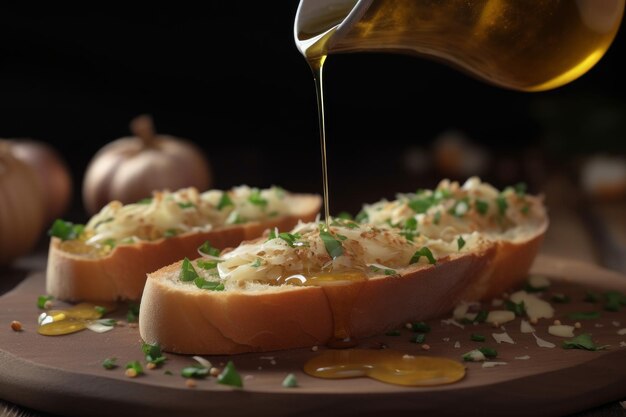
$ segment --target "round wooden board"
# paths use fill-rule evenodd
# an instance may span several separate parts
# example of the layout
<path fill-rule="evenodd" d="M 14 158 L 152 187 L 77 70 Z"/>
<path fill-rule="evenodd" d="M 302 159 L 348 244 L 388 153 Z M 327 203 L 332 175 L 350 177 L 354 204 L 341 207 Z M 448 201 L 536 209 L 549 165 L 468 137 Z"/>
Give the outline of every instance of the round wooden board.
<path fill-rule="evenodd" d="M 327 380 L 310 377 L 301 371 L 303 364 L 316 353 L 309 349 L 207 358 L 217 367 L 232 359 L 244 379 L 244 389 L 234 389 L 217 384 L 214 377 L 197 381 L 196 388 L 188 388 L 180 374 L 181 368 L 196 363 L 190 356 L 168 354 L 168 360 L 162 368 L 146 371 L 145 375 L 132 379 L 124 375 L 124 365 L 133 360 L 143 360 L 138 329 L 126 326 L 101 334 L 85 331 L 62 337 L 45 337 L 36 333 L 36 318 L 41 311 L 36 307 L 37 296 L 44 293 L 44 273 L 33 273 L 17 287 L 0 299 L 0 397 L 18 404 L 55 414 L 78 416 L 128 415 L 157 417 L 170 415 L 199 416 L 213 415 L 228 416 L 259 415 L 285 416 L 340 415 L 415 415 L 416 411 L 443 415 L 564 415 L 626 397 L 626 336 L 618 336 L 618 330 L 626 327 L 626 307 L 617 312 L 603 311 L 601 305 L 582 302 L 586 290 L 626 290 L 626 277 L 594 266 L 556 258 L 539 257 L 532 270 L 555 278 L 547 295 L 560 292 L 570 295 L 573 301 L 568 304 L 556 304 L 556 318 L 573 325 L 565 316 L 572 311 L 602 310 L 602 318 L 585 322 L 577 333 L 588 332 L 599 345 L 610 345 L 609 349 L 595 352 L 561 349 L 561 339 L 547 334 L 548 320 L 542 320 L 537 326 L 537 335 L 558 345 L 552 349 L 538 347 L 532 334 L 520 334 L 519 319 L 506 325 L 506 330 L 517 344 L 496 344 L 490 334 L 503 332 L 484 324 L 467 326 L 463 329 L 437 320 L 429 321 L 432 330 L 427 336 L 429 352 L 408 341 L 412 333 L 404 328 L 399 336 L 382 336 L 361 341 L 360 348 L 371 348 L 383 343 L 390 347 L 413 355 L 424 354 L 460 359 L 462 354 L 479 346 L 495 347 L 499 353 L 497 360 L 508 364 L 491 368 L 482 368 L 481 363 L 467 363 L 467 377 L 454 385 L 425 388 L 409 388 L 386 384 L 369 379 Z M 280 383 L 288 373 L 295 373 L 300 386 L 296 388 L 283 388 Z M 101 365 L 102 359 L 115 356 L 121 367 L 106 371 Z M 24 324 L 24 332 L 13 332 L 8 325 L 14 319 Z M 470 333 L 480 333 L 488 337 L 485 343 L 471 342 Z M 122 308 L 111 317 L 124 319 L 126 310 Z M 529 355 L 527 360 L 514 359 Z"/>

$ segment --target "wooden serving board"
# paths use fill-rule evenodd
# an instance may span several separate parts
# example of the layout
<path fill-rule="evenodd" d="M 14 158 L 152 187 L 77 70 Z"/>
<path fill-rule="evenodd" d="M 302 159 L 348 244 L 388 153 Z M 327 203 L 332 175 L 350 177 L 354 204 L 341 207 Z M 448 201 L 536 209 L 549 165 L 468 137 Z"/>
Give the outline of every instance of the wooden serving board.
<path fill-rule="evenodd" d="M 602 311 L 602 318 L 582 322 L 583 327 L 575 333 L 590 333 L 599 345 L 610 345 L 609 349 L 595 352 L 561 349 L 561 339 L 547 334 L 547 327 L 553 321 L 543 320 L 536 326 L 539 337 L 557 344 L 556 349 L 540 348 L 532 335 L 520 333 L 520 319 L 505 325 L 506 330 L 517 344 L 497 344 L 490 334 L 502 332 L 485 324 L 467 326 L 463 329 L 434 320 L 426 341 L 431 348 L 427 351 L 409 341 L 412 332 L 403 328 L 400 336 L 381 336 L 361 341 L 360 348 L 374 348 L 383 343 L 389 347 L 414 355 L 421 354 L 460 358 L 462 354 L 480 346 L 495 347 L 499 354 L 497 360 L 508 364 L 491 368 L 482 368 L 481 363 L 467 363 L 467 375 L 462 381 L 445 387 L 411 388 L 390 385 L 369 379 L 327 380 L 306 376 L 301 370 L 307 359 L 317 354 L 309 349 L 208 358 L 216 366 L 232 359 L 244 379 L 244 389 L 235 389 L 216 384 L 215 378 L 200 379 L 195 388 L 188 388 L 179 370 L 196 362 L 191 357 L 171 354 L 162 369 L 146 370 L 145 375 L 132 379 L 124 376 L 124 365 L 133 360 L 143 360 L 138 329 L 126 326 L 101 334 L 86 330 L 75 334 L 58 337 L 47 337 L 36 334 L 36 318 L 41 311 L 36 307 L 37 296 L 44 293 L 44 275 L 40 272 L 33 273 L 16 288 L 0 298 L 0 398 L 35 409 L 62 415 L 82 416 L 126 415 L 155 417 L 170 415 L 199 416 L 214 415 L 227 416 L 260 415 L 286 416 L 341 415 L 414 415 L 417 411 L 443 415 L 564 415 L 626 397 L 626 336 L 618 336 L 618 330 L 626 327 L 626 307 L 617 312 L 603 311 L 601 305 L 583 302 L 585 290 L 626 290 L 626 276 L 585 264 L 556 258 L 540 257 L 532 270 L 555 278 L 547 296 L 559 292 L 572 296 L 570 304 L 556 304 L 556 318 L 573 325 L 565 316 L 572 311 Z M 295 373 L 300 386 L 296 388 L 283 388 L 280 383 L 288 373 Z M 121 367 L 106 371 L 100 364 L 107 357 L 116 357 Z M 23 322 L 24 332 L 13 332 L 9 324 L 13 319 Z M 488 337 L 485 343 L 471 342 L 470 333 L 480 333 Z M 122 308 L 111 317 L 124 319 L 126 310 Z M 526 360 L 514 359 L 526 355 L 531 357 Z M 165 375 L 167 369 L 174 375 Z"/>

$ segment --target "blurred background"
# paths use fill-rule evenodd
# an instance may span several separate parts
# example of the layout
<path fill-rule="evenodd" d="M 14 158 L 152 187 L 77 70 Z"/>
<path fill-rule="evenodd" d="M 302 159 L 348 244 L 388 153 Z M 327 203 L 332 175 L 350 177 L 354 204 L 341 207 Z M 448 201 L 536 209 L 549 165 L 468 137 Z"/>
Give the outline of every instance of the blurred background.
<path fill-rule="evenodd" d="M 74 178 L 74 199 L 66 218 L 85 221 L 80 188 L 87 164 L 96 152 L 110 141 L 129 134 L 129 120 L 142 113 L 152 114 L 158 131 L 191 140 L 201 148 L 211 164 L 215 189 L 244 184 L 262 187 L 277 184 L 289 190 L 321 193 L 320 151 L 315 93 L 311 70 L 293 44 L 293 23 L 298 1 L 285 2 L 208 2 L 197 10 L 168 9 L 152 14 L 18 14 L 4 11 L 0 34 L 0 138 L 28 137 L 47 142 L 61 152 Z M 358 211 L 362 203 L 436 184 L 443 177 L 463 180 L 474 173 L 499 186 L 525 180 L 531 192 L 546 192 L 551 209 L 568 214 L 593 230 L 585 244 L 578 235 L 574 255 L 599 253 L 593 235 L 626 230 L 623 192 L 609 197 L 583 191 L 597 186 L 598 181 L 585 182 L 585 177 L 614 178 L 623 174 L 626 151 L 626 38 L 623 28 L 606 55 L 590 72 L 567 86 L 541 93 L 521 93 L 492 87 L 438 63 L 402 55 L 360 54 L 331 56 L 325 66 L 331 211 Z M 599 232 L 594 224 L 608 216 L 600 210 L 609 210 L 617 220 Z M 570 226 L 553 224 L 557 229 L 554 239 L 566 239 Z"/>

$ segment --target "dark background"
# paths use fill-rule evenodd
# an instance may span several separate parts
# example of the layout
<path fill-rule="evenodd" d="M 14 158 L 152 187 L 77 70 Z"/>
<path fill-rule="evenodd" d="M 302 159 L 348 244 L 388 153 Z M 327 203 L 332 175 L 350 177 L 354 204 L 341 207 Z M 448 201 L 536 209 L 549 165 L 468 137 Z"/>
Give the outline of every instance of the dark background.
<path fill-rule="evenodd" d="M 141 113 L 153 114 L 158 131 L 190 139 L 203 148 L 213 167 L 216 189 L 245 183 L 256 186 L 281 185 L 290 190 L 321 192 L 320 155 L 315 95 L 311 72 L 294 45 L 292 30 L 297 1 L 284 2 L 204 2 L 203 10 L 171 9 L 157 13 L 79 14 L 19 14 L 3 11 L 0 29 L 0 137 L 30 137 L 48 142 L 61 151 L 73 173 L 76 191 L 74 208 L 80 211 L 80 182 L 91 156 L 109 141 L 128 134 L 129 119 Z M 456 128 L 492 157 L 482 176 L 498 185 L 512 181 L 540 178 L 553 170 L 573 171 L 583 156 L 601 152 L 626 154 L 625 35 L 621 32 L 604 58 L 588 73 L 570 85 L 544 93 L 520 93 L 489 86 L 445 66 L 409 56 L 362 54 L 332 56 L 325 65 L 332 211 L 357 210 L 363 201 L 373 201 L 399 192 L 432 185 L 444 174 L 434 166 L 424 170 L 407 168 L 407 155 L 429 159 L 433 142 L 445 132 Z M 530 185 L 541 189 L 540 179 Z"/>

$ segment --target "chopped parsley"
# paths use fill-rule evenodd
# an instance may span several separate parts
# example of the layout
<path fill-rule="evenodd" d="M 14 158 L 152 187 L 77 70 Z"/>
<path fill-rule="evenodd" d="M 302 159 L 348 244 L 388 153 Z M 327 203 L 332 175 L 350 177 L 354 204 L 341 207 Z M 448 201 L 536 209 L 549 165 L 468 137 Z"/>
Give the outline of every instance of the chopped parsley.
<path fill-rule="evenodd" d="M 352 215 L 349 212 L 343 211 L 337 215 L 337 218 L 344 220 L 353 220 L 353 219 Z"/>
<path fill-rule="evenodd" d="M 322 241 L 329 256 L 334 259 L 342 255 L 343 255 L 343 247 L 341 241 L 337 239 L 331 234 L 326 230 L 320 230 L 320 237 Z"/>
<path fill-rule="evenodd" d="M 126 364 L 126 369 L 133 369 L 136 373 L 136 375 L 140 375 L 143 374 L 143 368 L 140 362 L 135 360 Z"/>
<path fill-rule="evenodd" d="M 484 323 L 486 320 L 488 316 L 489 312 L 486 310 L 480 310 L 476 315 L 473 320 L 467 319 L 469 318 L 464 318 L 460 321 L 464 324 L 480 323 Z"/>
<path fill-rule="evenodd" d="M 283 388 L 293 388 L 298 387 L 298 383 L 296 377 L 293 373 L 289 373 L 285 378 L 282 383 Z"/>
<path fill-rule="evenodd" d="M 85 226 L 81 224 L 75 224 L 71 222 L 65 221 L 61 219 L 54 220 L 54 222 L 48 232 L 49 236 L 55 237 L 59 238 L 64 241 L 67 240 L 72 240 L 76 239 L 83 233 Z"/>
<path fill-rule="evenodd" d="M 135 204 L 148 205 L 152 203 L 153 199 L 151 198 L 143 198 L 135 203 Z"/>
<path fill-rule="evenodd" d="M 495 201 L 498 208 L 498 212 L 500 216 L 504 216 L 508 207 L 508 203 L 503 195 L 499 195 L 496 199 Z"/>
<path fill-rule="evenodd" d="M 253 189 L 251 192 L 250 196 L 248 197 L 248 201 L 254 205 L 258 206 L 264 209 L 266 208 L 268 204 L 268 200 L 266 199 L 261 196 L 261 192 L 257 189 Z"/>
<path fill-rule="evenodd" d="M 565 349 L 580 349 L 592 351 L 596 351 L 606 349 L 608 345 L 601 346 L 597 346 L 593 341 L 589 333 L 585 333 L 577 336 L 569 340 L 563 341 L 562 347 Z"/>
<path fill-rule="evenodd" d="M 484 201 L 485 200 L 476 199 L 474 205 L 476 210 L 479 214 L 484 216 L 488 212 L 489 206 L 488 202 Z"/>
<path fill-rule="evenodd" d="M 261 258 L 256 258 L 254 262 L 251 265 L 252 267 L 257 268 L 261 266 Z"/>
<path fill-rule="evenodd" d="M 566 295 L 561 293 L 557 293 L 552 295 L 551 300 L 552 301 L 556 303 L 560 303 L 563 304 L 568 303 L 571 301 L 570 297 Z"/>
<path fill-rule="evenodd" d="M 219 257 L 220 253 L 219 249 L 212 246 L 210 242 L 211 241 L 206 240 L 198 249 L 198 251 L 203 254 L 216 257 Z"/>
<path fill-rule="evenodd" d="M 153 344 L 145 343 L 145 341 L 142 345 L 142 350 L 145 356 L 146 361 L 150 363 L 157 365 L 164 363 L 167 359 L 163 354 L 160 345 L 157 343 Z"/>
<path fill-rule="evenodd" d="M 463 238 L 462 236 L 459 236 L 457 240 L 458 251 L 459 251 L 465 246 L 466 242 Z"/>
<path fill-rule="evenodd" d="M 207 261 L 200 259 L 199 258 L 196 262 L 196 266 L 204 270 L 208 270 L 215 269 L 217 266 L 218 262 L 216 261 Z"/>
<path fill-rule="evenodd" d="M 416 197 L 412 199 L 408 202 L 408 205 L 415 213 L 420 214 L 426 213 L 430 207 L 432 207 L 436 202 L 434 196 L 429 196 L 425 197 Z"/>
<path fill-rule="evenodd" d="M 518 196 L 522 197 L 526 195 L 527 189 L 527 184 L 523 182 L 518 182 L 514 187 L 515 192 Z"/>
<path fill-rule="evenodd" d="M 199 277 L 190 260 L 186 256 L 183 261 L 179 275 L 179 279 L 184 282 L 192 281 Z"/>
<path fill-rule="evenodd" d="M 50 301 L 54 300 L 54 297 L 51 295 L 39 295 L 37 301 L 37 307 L 41 309 L 45 309 L 46 308 L 46 304 L 49 300 Z"/>
<path fill-rule="evenodd" d="M 470 340 L 473 341 L 480 342 L 484 342 L 486 341 L 486 337 L 483 335 L 475 333 L 472 333 L 470 336 Z"/>
<path fill-rule="evenodd" d="M 422 247 L 422 248 L 418 250 L 415 252 L 410 260 L 409 264 L 418 263 L 421 257 L 426 257 L 430 265 L 431 264 L 436 264 L 436 260 L 428 247 Z"/>
<path fill-rule="evenodd" d="M 439 225 L 439 224 L 441 220 L 441 215 L 442 215 L 441 211 L 437 211 L 434 216 L 434 221 L 433 221 L 435 225 Z"/>
<path fill-rule="evenodd" d="M 370 265 L 370 269 L 374 272 L 382 272 L 386 275 L 396 275 L 397 273 L 397 271 L 392 269 L 386 268 L 380 268 L 374 265 Z"/>
<path fill-rule="evenodd" d="M 498 354 L 496 350 L 492 348 L 486 347 L 481 347 L 476 350 L 479 350 L 485 357 L 490 358 L 496 358 Z"/>
<path fill-rule="evenodd" d="M 296 242 L 302 237 L 300 233 L 296 233 L 292 234 L 287 232 L 282 232 L 278 234 L 278 238 L 279 238 L 285 241 L 290 247 L 294 247 L 296 246 Z"/>
<path fill-rule="evenodd" d="M 106 314 L 107 310 L 105 307 L 101 306 L 94 306 L 94 310 L 99 314 L 102 316 L 102 315 Z"/>
<path fill-rule="evenodd" d="M 186 367 L 181 370 L 181 376 L 186 378 L 190 378 L 201 379 L 207 377 L 209 374 L 209 369 L 201 365 L 194 365 L 192 366 Z"/>
<path fill-rule="evenodd" d="M 224 286 L 222 282 L 210 281 L 206 280 L 203 278 L 198 276 L 198 277 L 194 279 L 194 283 L 198 288 L 207 290 L 218 291 L 223 291 L 225 287 Z"/>
<path fill-rule="evenodd" d="M 227 365 L 225 367 L 222 372 L 218 375 L 217 379 L 217 383 L 230 386 L 242 388 L 243 386 L 242 378 L 237 371 L 232 361 L 228 361 Z"/>
<path fill-rule="evenodd" d="M 616 312 L 620 310 L 622 306 L 626 306 L 626 296 L 622 293 L 618 291 L 608 291 L 603 294 L 605 302 L 604 305 L 604 309 L 608 311 Z"/>
<path fill-rule="evenodd" d="M 277 236 L 276 229 L 271 229 L 268 235 L 268 237 L 267 241 L 269 241 L 277 238 Z"/>
<path fill-rule="evenodd" d="M 116 363 L 117 358 L 113 357 L 114 358 L 106 358 L 102 363 L 102 367 L 105 369 L 110 370 L 116 368 L 117 368 L 118 365 Z"/>
<path fill-rule="evenodd" d="M 588 291 L 585 294 L 585 296 L 584 301 L 587 302 L 591 303 L 595 303 L 599 302 L 601 298 L 600 294 L 594 292 Z"/>
<path fill-rule="evenodd" d="M 363 210 L 361 210 L 355 217 L 355 221 L 359 223 L 364 223 L 368 221 L 369 217 L 367 213 Z"/>
<path fill-rule="evenodd" d="M 234 204 L 227 192 L 223 192 L 217 206 L 217 210 L 221 210 L 226 207 L 233 206 L 234 206 Z"/>
<path fill-rule="evenodd" d="M 163 234 L 164 237 L 167 238 L 175 237 L 178 233 L 179 232 L 175 229 L 167 229 Z"/>
<path fill-rule="evenodd" d="M 506 309 L 515 313 L 516 316 L 522 316 L 526 313 L 526 308 L 523 300 L 519 303 L 516 303 L 512 301 L 508 300 L 505 300 L 504 304 Z"/>
<path fill-rule="evenodd" d="M 180 208 L 183 209 L 194 208 L 196 207 L 194 203 L 190 202 L 181 202 L 177 203 Z"/>
<path fill-rule="evenodd" d="M 140 309 L 140 304 L 136 303 L 129 303 L 128 306 L 128 310 L 126 318 L 129 323 L 135 322 L 139 321 L 138 320 Z"/>

